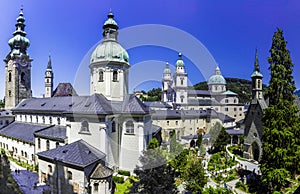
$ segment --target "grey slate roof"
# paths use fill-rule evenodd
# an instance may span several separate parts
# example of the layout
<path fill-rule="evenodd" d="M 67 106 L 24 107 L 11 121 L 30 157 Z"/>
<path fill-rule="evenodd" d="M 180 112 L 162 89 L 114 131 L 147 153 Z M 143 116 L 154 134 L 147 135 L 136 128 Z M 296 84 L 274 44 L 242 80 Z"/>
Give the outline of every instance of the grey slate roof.
<path fill-rule="evenodd" d="M 14 122 L 0 130 L 0 135 L 23 141 L 30 143 L 34 143 L 34 133 L 39 130 L 44 129 L 49 127 L 49 125 L 43 125 L 27 123 L 18 122 Z"/>
<path fill-rule="evenodd" d="M 73 142 L 73 143 L 58 147 L 47 151 L 41 152 L 37 154 L 39 158 L 43 160 L 43 158 L 49 159 L 54 161 L 55 160 L 68 164 L 84 168 L 88 166 L 105 158 L 105 154 L 89 144 L 83 140 L 78 140 L 80 141 Z"/>
<path fill-rule="evenodd" d="M 13 117 L 13 116 L 10 110 L 2 109 L 0 109 L 0 115 L 1 119 L 3 117 Z"/>
<path fill-rule="evenodd" d="M 191 105 L 220 105 L 220 103 L 215 100 L 207 99 L 188 99 L 188 104 Z"/>
<path fill-rule="evenodd" d="M 34 133 L 34 136 L 57 140 L 60 141 L 64 141 L 67 137 L 66 132 L 66 128 L 65 126 L 61 126 L 55 125 L 48 128 L 39 130 Z"/>
<path fill-rule="evenodd" d="M 243 135 L 244 133 L 244 129 L 238 129 L 240 130 L 232 129 L 226 129 L 226 132 L 230 135 Z"/>
<path fill-rule="evenodd" d="M 100 163 L 99 163 L 91 174 L 90 179 L 104 179 L 108 177 L 112 176 L 113 172 L 113 170 L 107 167 Z"/>
<path fill-rule="evenodd" d="M 199 95 L 201 96 L 202 95 L 210 96 L 211 94 L 212 93 L 206 90 L 187 90 L 187 93 L 189 96 L 194 95 L 200 96 Z"/>
<path fill-rule="evenodd" d="M 222 113 L 219 113 L 212 109 L 209 109 L 205 110 L 155 110 L 152 114 L 152 119 L 173 119 L 192 118 L 209 118 L 207 117 L 214 118 L 218 118 L 224 122 L 231 122 L 235 121 L 235 119 L 226 115 Z"/>
<path fill-rule="evenodd" d="M 102 94 L 94 94 L 90 96 L 66 96 L 62 97 L 42 98 L 32 98 L 26 99 L 17 105 L 13 110 L 15 112 L 48 112 L 52 114 L 56 112 L 61 113 L 66 113 L 89 114 L 107 114 L 120 113 L 143 114 L 147 114 L 149 111 L 146 105 L 143 104 L 138 98 L 133 95 L 129 95 L 125 98 L 124 102 L 110 101 L 105 98 Z"/>
<path fill-rule="evenodd" d="M 55 90 L 53 92 L 52 96 L 54 97 L 71 96 L 78 96 L 76 92 L 71 83 L 59 83 L 59 84 Z"/>
<path fill-rule="evenodd" d="M 157 101 L 151 102 L 145 101 L 143 102 L 146 106 L 151 107 L 161 108 L 165 108 L 169 109 L 167 108 L 171 108 L 173 107 L 165 102 L 161 102 Z"/>

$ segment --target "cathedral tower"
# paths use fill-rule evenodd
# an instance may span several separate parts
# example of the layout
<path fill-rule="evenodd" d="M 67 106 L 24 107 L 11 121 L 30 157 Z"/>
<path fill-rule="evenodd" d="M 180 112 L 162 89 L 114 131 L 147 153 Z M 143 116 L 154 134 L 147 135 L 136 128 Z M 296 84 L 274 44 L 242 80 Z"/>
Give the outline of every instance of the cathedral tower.
<path fill-rule="evenodd" d="M 108 15 L 108 18 L 105 22 L 103 26 L 103 40 L 96 48 L 91 55 L 90 68 L 91 73 L 90 94 L 99 93 L 104 95 L 107 99 L 112 100 L 119 101 L 123 101 L 124 97 L 128 94 L 128 70 L 130 66 L 129 63 L 129 57 L 127 51 L 119 44 L 117 40 L 118 34 L 118 26 L 111 11 Z"/>
<path fill-rule="evenodd" d="M 178 104 L 187 104 L 187 74 L 185 71 L 184 62 L 182 59 L 182 55 L 180 52 L 178 55 L 178 59 L 176 62 L 176 71 L 174 75 L 174 79 L 175 101 Z"/>
<path fill-rule="evenodd" d="M 252 99 L 261 99 L 263 98 L 262 91 L 262 81 L 263 75 L 261 74 L 258 59 L 258 54 L 256 49 L 255 59 L 254 70 L 251 76 L 252 80 Z"/>
<path fill-rule="evenodd" d="M 52 97 L 53 91 L 53 81 L 54 77 L 52 69 L 51 58 L 49 54 L 49 56 L 47 68 L 45 72 L 45 97 Z"/>
<path fill-rule="evenodd" d="M 5 108 L 9 109 L 13 108 L 24 99 L 31 97 L 31 64 L 32 60 L 27 53 L 27 49 L 30 45 L 29 41 L 26 37 L 25 26 L 24 21 L 25 23 L 25 19 L 23 16 L 23 10 L 21 9 L 19 16 L 16 20 L 17 20 L 15 33 L 14 31 L 13 36 L 8 42 L 10 47 L 10 51 L 4 60 L 6 64 L 5 68 L 6 72 L 5 91 Z"/>

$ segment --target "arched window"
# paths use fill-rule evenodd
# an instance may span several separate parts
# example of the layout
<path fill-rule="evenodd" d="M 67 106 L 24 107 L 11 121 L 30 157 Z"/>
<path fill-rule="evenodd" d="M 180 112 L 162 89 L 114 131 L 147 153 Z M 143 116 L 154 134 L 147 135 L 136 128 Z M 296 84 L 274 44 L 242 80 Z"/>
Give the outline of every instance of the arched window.
<path fill-rule="evenodd" d="M 36 116 L 36 121 L 38 124 L 38 116 Z"/>
<path fill-rule="evenodd" d="M 117 70 L 114 70 L 113 73 L 113 80 L 115 83 L 118 79 L 118 74 Z"/>
<path fill-rule="evenodd" d="M 229 102 L 228 99 L 225 99 L 225 103 L 228 103 Z"/>
<path fill-rule="evenodd" d="M 261 82 L 259 79 L 257 82 L 257 88 L 260 89 L 261 87 L 260 88 Z"/>
<path fill-rule="evenodd" d="M 25 83 L 25 73 L 23 71 L 21 74 L 21 83 L 25 84 L 23 83 Z"/>
<path fill-rule="evenodd" d="M 25 158 L 27 158 L 27 152 L 25 152 Z"/>
<path fill-rule="evenodd" d="M 52 117 L 49 117 L 49 123 L 52 124 Z"/>
<path fill-rule="evenodd" d="M 89 132 L 89 125 L 87 121 L 85 120 L 81 122 L 81 128 L 80 132 Z"/>
<path fill-rule="evenodd" d="M 41 147 L 41 141 L 39 137 L 38 139 L 38 149 L 42 148 Z"/>
<path fill-rule="evenodd" d="M 57 124 L 60 125 L 61 121 L 60 122 L 60 118 L 57 118 Z"/>
<path fill-rule="evenodd" d="M 116 132 L 116 125 L 114 120 L 112 123 L 112 132 Z"/>
<path fill-rule="evenodd" d="M 12 94 L 11 90 L 8 90 L 8 94 L 10 98 L 12 95 Z"/>
<path fill-rule="evenodd" d="M 218 89 L 218 87 L 216 85 L 215 88 L 216 92 Z"/>
<path fill-rule="evenodd" d="M 46 150 L 49 150 L 50 148 L 50 143 L 48 139 L 46 142 Z"/>
<path fill-rule="evenodd" d="M 126 133 L 130 133 L 133 134 L 134 132 L 134 125 L 133 121 L 127 121 L 126 124 Z"/>
<path fill-rule="evenodd" d="M 98 189 L 99 183 L 94 183 L 94 191 L 98 191 Z"/>
<path fill-rule="evenodd" d="M 99 74 L 99 82 L 103 82 L 104 78 L 103 80 L 104 75 L 103 77 L 103 71 L 100 71 Z"/>
<path fill-rule="evenodd" d="M 67 173 L 67 178 L 68 180 L 72 180 L 72 173 L 73 172 L 69 171 Z"/>
<path fill-rule="evenodd" d="M 9 72 L 8 77 L 8 82 L 11 82 L 12 81 L 12 77 L 11 72 Z"/>
<path fill-rule="evenodd" d="M 48 173 L 52 173 L 52 166 L 50 165 L 48 165 Z"/>

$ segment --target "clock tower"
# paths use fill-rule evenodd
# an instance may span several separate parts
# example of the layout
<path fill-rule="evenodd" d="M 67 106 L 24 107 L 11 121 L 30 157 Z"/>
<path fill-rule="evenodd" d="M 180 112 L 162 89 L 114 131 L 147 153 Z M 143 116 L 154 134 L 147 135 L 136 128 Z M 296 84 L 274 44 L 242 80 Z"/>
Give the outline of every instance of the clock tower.
<path fill-rule="evenodd" d="M 26 32 L 24 31 L 25 27 L 25 19 L 23 16 L 23 11 L 22 8 L 17 19 L 16 28 L 15 33 L 14 31 L 13 36 L 8 42 L 10 47 L 10 51 L 4 60 L 5 64 L 6 64 L 5 68 L 6 72 L 5 91 L 5 108 L 8 109 L 14 108 L 18 104 L 24 99 L 31 97 L 31 64 L 32 60 L 29 56 L 27 52 L 27 48 L 29 47 L 30 43 L 26 36 Z"/>

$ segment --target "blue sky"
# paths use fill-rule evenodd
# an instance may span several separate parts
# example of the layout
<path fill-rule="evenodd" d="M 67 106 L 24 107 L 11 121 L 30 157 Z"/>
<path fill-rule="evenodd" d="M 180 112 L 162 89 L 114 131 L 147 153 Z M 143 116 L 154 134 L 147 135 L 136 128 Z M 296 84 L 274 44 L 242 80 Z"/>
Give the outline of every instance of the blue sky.
<path fill-rule="evenodd" d="M 149 1 L 133 0 L 120 1 L 116 0 L 107 1 L 91 0 L 87 1 L 55 0 L 32 1 L 0 0 L 0 58 L 4 59 L 9 51 L 8 41 L 12 36 L 19 11 L 22 3 L 24 7 L 24 15 L 26 19 L 26 31 L 31 43 L 28 53 L 34 60 L 32 64 L 32 90 L 34 96 L 41 96 L 44 92 L 44 72 L 46 68 L 49 53 L 51 53 L 52 61 L 55 77 L 55 86 L 60 82 L 70 82 L 74 84 L 78 82 L 89 82 L 88 59 L 87 53 L 102 39 L 102 25 L 111 7 L 120 29 L 120 43 L 128 49 L 131 65 L 134 73 L 130 74 L 130 80 L 136 83 L 130 88 L 140 89 L 160 86 L 161 75 L 166 61 L 174 65 L 177 58 L 177 52 L 183 52 L 185 62 L 191 85 L 203 80 L 212 74 L 216 64 L 220 66 L 222 73 L 225 77 L 235 77 L 249 79 L 253 69 L 255 49 L 257 48 L 262 72 L 264 76 L 264 83 L 269 83 L 269 75 L 267 58 L 272 41 L 272 36 L 278 26 L 283 30 L 294 65 L 294 77 L 297 88 L 300 88 L 300 39 L 300 2 L 296 0 L 259 1 L 255 0 L 248 1 L 238 0 L 225 1 L 195 0 L 182 1 L 178 0 L 153 0 Z M 128 46 L 139 37 L 160 37 L 163 26 L 165 26 L 168 34 L 148 45 L 146 40 L 139 40 L 142 46 L 137 44 L 133 47 Z M 0 67 L 0 99 L 4 97 L 4 88 L 5 66 L 4 61 Z M 140 25 L 155 24 L 156 32 L 145 32 L 146 27 Z M 83 71 L 87 72 L 84 77 L 79 76 Z M 152 76 L 152 71 L 156 72 L 159 77 Z M 198 53 L 198 59 L 192 59 Z M 193 43 L 186 40 L 192 40 L 196 39 Z M 136 25 L 144 29 L 139 30 Z M 210 59 L 209 52 L 214 60 Z M 179 35 L 173 35 L 173 31 Z M 194 46 L 195 42 L 200 46 Z M 139 77 L 138 81 L 134 80 Z M 144 76 L 145 80 L 141 81 Z"/>

